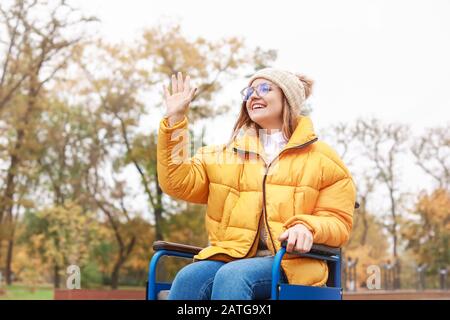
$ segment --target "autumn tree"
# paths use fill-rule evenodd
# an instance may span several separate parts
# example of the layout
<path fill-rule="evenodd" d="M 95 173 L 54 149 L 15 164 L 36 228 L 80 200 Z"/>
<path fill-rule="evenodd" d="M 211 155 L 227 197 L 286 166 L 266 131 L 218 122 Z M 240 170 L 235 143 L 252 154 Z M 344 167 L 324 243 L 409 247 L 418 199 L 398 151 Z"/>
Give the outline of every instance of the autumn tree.
<path fill-rule="evenodd" d="M 400 188 L 400 184 L 402 175 L 401 165 L 404 160 L 404 156 L 407 152 L 407 143 L 409 136 L 409 128 L 403 125 L 390 123 L 385 124 L 376 119 L 365 120 L 359 119 L 356 124 L 355 137 L 360 142 L 363 147 L 362 151 L 366 159 L 370 164 L 369 170 L 373 172 L 377 180 L 377 185 L 383 188 L 387 193 L 386 202 L 388 204 L 387 213 L 384 217 L 384 227 L 390 235 L 392 240 L 392 253 L 395 259 L 398 255 L 398 246 L 400 241 L 399 232 L 403 212 L 401 206 L 402 198 L 404 194 Z"/>
<path fill-rule="evenodd" d="M 430 267 L 430 272 L 437 272 L 440 267 L 447 267 L 450 263 L 450 193 L 448 189 L 441 189 L 439 188 L 430 193 L 423 192 L 419 195 L 417 204 L 413 213 L 416 219 L 411 219 L 402 229 L 403 236 L 407 241 L 407 248 L 413 252 L 419 263 L 427 263 Z"/>
<path fill-rule="evenodd" d="M 416 138 L 411 147 L 412 153 L 415 159 L 416 163 L 428 176 L 432 178 L 437 188 L 446 189 L 450 189 L 450 125 L 437 127 L 427 129 L 422 136 Z"/>
<path fill-rule="evenodd" d="M 48 98 L 49 108 L 42 113 L 41 128 L 38 139 L 39 145 L 46 145 L 45 149 L 40 150 L 36 165 L 40 189 L 46 193 L 54 206 L 60 206 L 67 200 L 73 201 L 84 207 L 86 211 L 92 208 L 86 182 L 87 177 L 103 158 L 106 151 L 101 148 L 98 142 L 101 137 L 99 130 L 99 124 L 95 122 L 88 110 L 78 105 L 70 105 L 66 102 Z"/>
<path fill-rule="evenodd" d="M 45 208 L 34 214 L 29 214 L 26 218 L 27 229 L 23 236 L 28 242 L 29 256 L 39 255 L 43 261 L 53 266 L 55 279 L 54 285 L 56 289 L 60 287 L 60 277 L 65 274 L 65 270 L 68 266 L 73 264 L 81 267 L 86 264 L 89 257 L 91 247 L 96 245 L 97 238 L 96 234 L 98 227 L 98 222 L 93 212 L 85 212 L 82 207 L 69 200 L 58 206 Z"/>
<path fill-rule="evenodd" d="M 39 152 L 36 166 L 38 187 L 34 189 L 36 193 L 43 195 L 47 200 L 47 205 L 57 208 L 63 207 L 66 201 L 71 201 L 81 207 L 84 213 L 95 211 L 96 207 L 92 202 L 86 182 L 93 169 L 98 165 L 105 153 L 99 146 L 99 139 L 98 124 L 92 120 L 91 116 L 86 109 L 76 105 L 71 107 L 67 102 L 54 98 L 48 100 L 49 108 L 42 112 L 41 129 L 38 139 L 40 145 L 47 146 Z M 53 267 L 55 287 L 59 287 L 59 281 L 62 265 L 55 263 Z"/>
<path fill-rule="evenodd" d="M 3 225 L 14 221 L 13 210 L 18 180 L 18 175 L 24 165 L 28 162 L 36 160 L 36 153 L 41 148 L 36 139 L 40 124 L 40 115 L 46 104 L 46 93 L 55 77 L 66 68 L 74 47 L 82 38 L 79 32 L 71 32 L 93 19 L 82 16 L 79 12 L 68 5 L 65 0 L 55 1 L 29 0 L 2 1 L 0 8 L 0 126 L 8 132 L 6 145 L 6 157 L 1 160 L 7 164 L 7 169 L 0 179 L 3 183 L 0 188 L 0 227 L 5 238 L 0 239 L 0 244 L 7 240 L 9 249 L 14 242 L 14 233 L 4 231 Z M 7 282 L 10 283 L 12 251 L 8 249 L 5 265 Z"/>
<path fill-rule="evenodd" d="M 152 248 L 154 237 L 154 225 L 145 217 L 137 217 L 129 224 L 128 228 L 136 234 L 136 240 L 132 255 L 127 260 L 123 266 L 124 271 L 122 277 L 123 281 L 128 284 L 134 284 L 144 286 L 148 278 L 148 270 L 149 258 L 152 252 Z"/>
<path fill-rule="evenodd" d="M 412 153 L 418 167 L 429 177 L 433 183 L 433 191 L 426 191 L 425 189 L 418 195 L 416 204 L 412 211 L 413 217 L 402 229 L 403 235 L 407 241 L 407 247 L 415 256 L 419 263 L 427 263 L 430 267 L 428 272 L 437 272 L 439 268 L 448 266 L 450 263 L 450 251 L 449 247 L 450 235 L 450 145 L 449 126 L 444 126 L 426 129 L 423 134 L 415 139 L 411 147 Z"/>
<path fill-rule="evenodd" d="M 135 246 L 137 238 L 137 230 L 133 228 L 133 222 L 138 216 L 132 214 L 128 208 L 126 203 L 125 182 L 114 177 L 112 184 L 106 184 L 104 179 L 99 178 L 98 172 L 96 173 L 92 191 L 95 203 L 99 209 L 106 216 L 114 235 L 118 249 L 112 264 L 111 277 L 111 285 L 112 289 L 117 289 L 119 284 L 119 275 L 121 269 L 131 255 Z"/>

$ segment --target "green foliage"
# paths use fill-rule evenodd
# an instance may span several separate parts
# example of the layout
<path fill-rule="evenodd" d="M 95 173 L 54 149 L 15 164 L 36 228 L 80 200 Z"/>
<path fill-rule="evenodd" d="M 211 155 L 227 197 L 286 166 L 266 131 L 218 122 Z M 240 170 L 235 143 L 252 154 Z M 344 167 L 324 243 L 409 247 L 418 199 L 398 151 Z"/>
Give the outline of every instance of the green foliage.
<path fill-rule="evenodd" d="M 98 265 L 95 261 L 95 260 L 91 258 L 81 269 L 80 271 L 81 275 L 81 288 L 85 289 L 97 287 L 101 286 L 103 283 L 103 276 Z"/>

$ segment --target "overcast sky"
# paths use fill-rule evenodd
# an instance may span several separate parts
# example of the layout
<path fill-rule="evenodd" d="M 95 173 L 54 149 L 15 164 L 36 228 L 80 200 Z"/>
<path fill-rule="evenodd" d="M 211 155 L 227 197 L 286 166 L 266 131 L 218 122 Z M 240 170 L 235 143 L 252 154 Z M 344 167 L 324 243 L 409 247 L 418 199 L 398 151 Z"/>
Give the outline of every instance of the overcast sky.
<path fill-rule="evenodd" d="M 390 1 L 362 0 L 316 0 L 312 1 L 272 0 L 244 1 L 158 0 L 72 0 L 87 12 L 99 17 L 103 23 L 96 27 L 104 38 L 113 41 L 131 41 L 146 27 L 151 27 L 165 20 L 180 22 L 185 35 L 194 38 L 201 36 L 211 40 L 232 36 L 245 37 L 247 46 L 278 50 L 278 58 L 273 66 L 305 74 L 316 81 L 314 93 L 310 100 L 313 111 L 312 118 L 317 130 L 325 128 L 330 124 L 339 121 L 349 121 L 359 117 L 373 116 L 389 122 L 401 122 L 411 125 L 414 132 L 419 133 L 425 128 L 449 123 L 450 88 L 450 0 L 421 1 L 415 0 Z M 229 135 L 239 107 L 237 102 L 236 107 L 228 117 L 210 122 L 214 127 L 214 134 L 209 127 L 210 138 L 209 142 L 222 143 Z M 230 101 L 239 99 L 238 89 L 247 83 L 244 79 L 239 79 L 224 90 L 224 99 Z M 419 188 L 425 184 L 420 171 L 408 172 L 412 189 Z M 160 120 L 155 118 L 151 120 L 151 127 L 157 126 Z"/>
<path fill-rule="evenodd" d="M 313 119 L 318 129 L 332 122 L 372 115 L 388 121 L 401 121 L 412 125 L 417 128 L 442 124 L 449 119 L 450 91 L 450 0 L 419 1 L 333 0 L 296 1 L 288 0 L 229 1 L 181 0 L 146 1 L 140 0 L 73 0 L 86 10 L 97 15 L 102 21 L 99 28 L 104 37 L 113 41 L 132 40 L 144 27 L 150 27 L 167 18 L 181 23 L 184 33 L 191 37 L 202 36 L 212 40 L 228 36 L 241 36 L 245 38 L 249 47 L 257 46 L 278 51 L 278 58 L 274 66 L 306 74 L 316 81 L 315 92 L 310 102 L 314 109 Z"/>

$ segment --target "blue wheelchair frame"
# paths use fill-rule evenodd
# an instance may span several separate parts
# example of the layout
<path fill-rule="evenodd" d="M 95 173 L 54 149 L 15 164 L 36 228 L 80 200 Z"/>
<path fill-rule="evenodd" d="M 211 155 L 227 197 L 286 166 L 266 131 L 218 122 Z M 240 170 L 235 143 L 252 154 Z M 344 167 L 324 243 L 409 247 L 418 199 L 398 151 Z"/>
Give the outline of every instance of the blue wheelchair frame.
<path fill-rule="evenodd" d="M 286 252 L 286 242 L 284 242 L 280 250 L 276 253 L 272 267 L 271 300 L 342 300 L 341 273 L 341 249 L 320 245 L 314 244 L 310 252 L 304 254 L 300 253 L 291 253 L 304 257 L 322 260 L 328 262 L 329 271 L 329 275 L 326 287 L 319 287 L 299 285 L 294 285 L 282 282 L 281 277 L 281 262 Z M 150 261 L 149 266 L 148 280 L 146 296 L 146 300 L 157 300 L 158 294 L 161 290 L 170 290 L 171 283 L 156 282 L 156 266 L 162 256 L 171 256 L 187 258 L 193 258 L 196 253 L 188 252 L 184 252 L 181 250 L 176 250 L 156 249 L 154 245 L 155 253 Z"/>

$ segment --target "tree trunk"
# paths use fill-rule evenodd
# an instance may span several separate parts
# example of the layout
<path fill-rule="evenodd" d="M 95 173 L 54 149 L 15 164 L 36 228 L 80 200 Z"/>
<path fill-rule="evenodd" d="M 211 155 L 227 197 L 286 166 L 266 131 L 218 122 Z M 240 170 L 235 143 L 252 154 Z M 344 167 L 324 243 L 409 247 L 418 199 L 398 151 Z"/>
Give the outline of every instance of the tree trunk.
<path fill-rule="evenodd" d="M 17 174 L 21 160 L 18 156 L 22 147 L 25 137 L 25 132 L 23 128 L 19 128 L 17 132 L 17 140 L 12 151 L 10 155 L 10 167 L 9 165 L 6 181 L 6 186 L 0 204 L 0 229 L 4 227 L 5 217 L 7 215 L 6 219 L 10 218 L 13 223 L 12 215 L 13 203 L 13 198 L 15 191 L 16 186 L 15 183 L 15 178 Z M 26 111 L 23 118 L 24 129 L 28 124 L 30 114 L 33 109 L 34 105 L 34 99 L 30 99 L 28 103 Z"/>
<path fill-rule="evenodd" d="M 13 257 L 14 237 L 14 231 L 13 229 L 11 238 L 8 240 L 8 244 L 6 260 L 5 271 L 5 280 L 8 286 L 12 284 L 12 271 L 11 266 Z"/>
<path fill-rule="evenodd" d="M 114 266 L 113 271 L 111 277 L 111 287 L 113 290 L 118 288 L 119 282 L 119 278 L 120 270 L 123 265 L 131 254 L 136 242 L 136 238 L 137 237 L 133 236 L 128 244 L 129 245 L 124 246 L 123 242 L 119 242 L 120 249 L 118 258 Z"/>
<path fill-rule="evenodd" d="M 1 237 L 2 229 L 1 231 L 2 227 L 0 223 L 0 264 L 1 266 L 2 256 L 3 242 L 2 235 Z"/>
<path fill-rule="evenodd" d="M 365 211 L 363 214 L 363 233 L 361 241 L 362 246 L 363 245 L 365 245 L 367 241 L 368 231 L 369 226 L 368 223 Z"/>
<path fill-rule="evenodd" d="M 393 228 L 396 231 L 393 231 L 393 254 L 394 258 L 397 258 L 397 240 L 398 242 L 396 228 L 396 223 L 394 223 Z"/>
<path fill-rule="evenodd" d="M 164 220 L 163 215 L 162 217 L 163 211 L 162 200 L 163 192 L 158 183 L 158 178 L 156 173 L 155 176 L 156 186 L 157 192 L 156 199 L 157 205 L 154 209 L 155 215 L 155 241 L 162 240 L 164 240 L 164 236 L 163 227 Z M 166 268 L 160 268 L 159 275 L 162 279 L 166 279 L 167 277 L 167 273 Z"/>
<path fill-rule="evenodd" d="M 164 240 L 163 231 L 163 218 L 162 214 L 163 214 L 162 202 L 162 198 L 163 192 L 158 183 L 157 186 L 157 197 L 156 195 L 157 205 L 155 209 L 154 207 L 155 217 L 155 239 L 156 241 L 160 240 Z"/>
<path fill-rule="evenodd" d="M 114 265 L 113 271 L 111 275 L 111 287 L 113 290 L 117 290 L 118 288 L 119 282 L 119 278 L 120 270 L 124 262 L 124 260 L 122 256 L 120 256 Z"/>
<path fill-rule="evenodd" d="M 54 288 L 60 288 L 60 268 L 55 262 L 54 269 Z"/>
<path fill-rule="evenodd" d="M 6 235 L 5 241 L 7 241 L 6 256 L 4 268 L 5 270 L 5 280 L 8 285 L 12 285 L 12 273 L 11 266 L 13 257 L 13 253 L 15 233 L 15 222 L 13 214 L 13 205 L 9 205 L 7 213 L 6 211 L 7 216 L 4 220 L 2 227 L 5 228 L 3 234 Z"/>
<path fill-rule="evenodd" d="M 0 224 L 3 224 L 4 215 L 12 212 L 13 200 L 13 196 L 15 192 L 15 177 L 17 173 L 21 159 L 17 156 L 20 152 L 23 143 L 25 138 L 25 133 L 24 129 L 28 124 L 30 114 L 34 107 L 34 99 L 30 99 L 30 100 L 27 106 L 27 109 L 23 117 L 23 121 L 24 127 L 17 130 L 17 140 L 14 146 L 14 150 L 11 152 L 10 163 L 6 180 L 6 186 L 2 202 L 0 202 Z"/>
<path fill-rule="evenodd" d="M 361 240 L 361 245 L 365 245 L 367 241 L 368 231 L 369 227 L 368 223 L 366 207 L 366 201 L 364 196 L 361 202 L 360 214 L 363 222 L 363 232 Z"/>
<path fill-rule="evenodd" d="M 396 208 L 396 204 L 393 193 L 394 193 L 394 189 L 390 187 L 390 193 L 391 209 L 391 213 L 393 221 L 392 229 L 391 230 L 393 238 L 393 256 L 395 260 L 397 257 L 397 239 L 398 241 L 397 234 L 397 219 Z"/>
<path fill-rule="evenodd" d="M 6 185 L 5 190 L 2 197 L 2 202 L 0 202 L 0 224 L 3 224 L 5 215 L 12 209 L 13 201 L 13 197 L 15 190 L 15 181 L 14 181 L 17 169 L 19 163 L 19 159 L 16 155 L 16 152 L 20 149 L 21 141 L 18 141 L 16 144 L 13 155 L 11 155 L 10 166 L 9 165 L 6 181 Z"/>
<path fill-rule="evenodd" d="M 17 140 L 15 144 L 13 152 L 11 154 L 10 167 L 8 168 L 8 172 L 6 180 L 6 186 L 3 198 L 3 202 L 0 203 L 0 228 L 5 227 L 5 223 L 11 223 L 11 233 L 8 242 L 5 265 L 5 270 L 6 282 L 10 285 L 12 281 L 11 276 L 11 266 L 14 242 L 14 233 L 13 204 L 13 199 L 16 187 L 15 179 L 21 160 L 17 155 L 20 153 L 25 137 L 25 130 L 22 128 L 17 131 Z M 34 99 L 31 99 L 28 104 L 26 112 L 23 119 L 24 127 L 28 124 L 29 117 L 34 105 Z"/>

